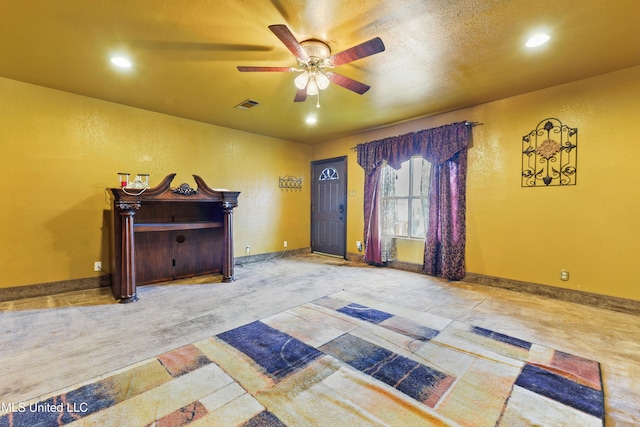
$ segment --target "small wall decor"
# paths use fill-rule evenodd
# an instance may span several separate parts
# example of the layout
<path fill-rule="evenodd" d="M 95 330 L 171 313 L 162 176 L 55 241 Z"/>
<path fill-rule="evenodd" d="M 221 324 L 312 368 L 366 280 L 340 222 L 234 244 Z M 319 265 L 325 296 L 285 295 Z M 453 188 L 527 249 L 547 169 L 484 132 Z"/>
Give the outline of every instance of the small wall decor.
<path fill-rule="evenodd" d="M 522 187 L 551 186 L 558 186 L 575 185 L 577 176 L 577 137 L 578 129 L 566 126 L 557 118 L 548 118 L 541 121 L 534 130 L 522 137 Z"/>
<path fill-rule="evenodd" d="M 279 188 L 287 190 L 302 190 L 302 178 L 297 178 L 294 176 L 290 176 L 288 175 L 283 177 L 279 177 Z"/>

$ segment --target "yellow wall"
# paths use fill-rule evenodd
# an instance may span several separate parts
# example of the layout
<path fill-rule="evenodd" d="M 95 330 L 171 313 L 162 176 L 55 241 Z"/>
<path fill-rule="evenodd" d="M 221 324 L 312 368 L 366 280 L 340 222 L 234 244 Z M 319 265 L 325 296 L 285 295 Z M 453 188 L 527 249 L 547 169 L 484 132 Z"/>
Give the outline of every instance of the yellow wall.
<path fill-rule="evenodd" d="M 356 153 L 349 149 L 360 143 L 464 120 L 477 121 L 485 124 L 473 128 L 473 145 L 469 152 L 469 166 L 467 184 L 467 271 L 491 276 L 640 300 L 640 288 L 635 263 L 640 252 L 640 193 L 637 186 L 640 149 L 636 127 L 640 119 L 640 66 L 629 69 L 530 93 L 338 140 L 313 147 L 313 160 L 349 154 L 348 186 L 352 195 L 349 199 L 347 240 L 349 252 L 355 252 L 355 240 L 363 240 L 363 172 L 356 162 Z M 566 125 L 578 128 L 578 173 L 576 186 L 536 188 L 521 188 L 521 139 L 542 120 L 550 117 L 558 118 Z M 422 263 L 422 242 L 406 241 L 399 245 L 399 261 Z M 571 280 L 564 282 L 558 277 L 561 269 L 569 270 Z"/>
<path fill-rule="evenodd" d="M 360 143 L 463 120 L 479 121 L 485 124 L 474 128 L 467 183 L 467 271 L 480 274 L 640 300 L 634 264 L 640 249 L 640 198 L 635 183 L 640 149 L 635 132 L 640 113 L 640 66 L 629 69 L 349 137 L 314 146 L 295 143 L 167 116 L 0 78 L 0 123 L 2 206 L 0 213 L 0 288 L 95 276 L 93 262 L 99 260 L 108 265 L 108 231 L 105 227 L 105 188 L 116 185 L 118 171 L 151 174 L 151 185 L 157 184 L 167 173 L 178 173 L 173 185 L 192 181 L 191 174 L 200 174 L 210 186 L 242 191 L 235 215 L 235 256 L 243 255 L 248 244 L 253 255 L 279 251 L 285 239 L 289 249 L 309 247 L 309 184 L 299 192 L 282 192 L 278 187 L 278 176 L 295 175 L 308 182 L 311 161 L 348 155 L 348 252 L 356 253 L 355 241 L 363 239 L 363 172 L 356 162 L 356 154 L 351 148 Z M 579 129 L 577 185 L 572 187 L 520 188 L 521 138 L 547 117 L 558 117 L 563 123 Z M 422 263 L 422 243 L 410 240 L 399 245 L 400 261 Z M 569 282 L 559 280 L 560 269 L 570 270 Z"/>
<path fill-rule="evenodd" d="M 275 252 L 283 249 L 283 241 L 287 240 L 289 249 L 309 247 L 309 186 L 298 192 L 285 192 L 279 189 L 278 176 L 294 175 L 306 181 L 309 175 L 310 146 L 200 123 L 0 78 L 0 124 L 2 207 L 0 211 L 0 287 L 20 286 L 96 276 L 93 270 L 93 261 L 102 261 L 105 270 L 109 264 L 108 222 L 104 219 L 110 207 L 105 200 L 105 188 L 117 186 L 117 172 L 150 173 L 150 185 L 155 186 L 169 173 L 177 173 L 173 186 L 186 182 L 195 187 L 192 174 L 200 175 L 210 187 L 242 191 L 234 217 L 235 256 L 245 255 L 245 245 L 250 245 L 252 254 Z"/>

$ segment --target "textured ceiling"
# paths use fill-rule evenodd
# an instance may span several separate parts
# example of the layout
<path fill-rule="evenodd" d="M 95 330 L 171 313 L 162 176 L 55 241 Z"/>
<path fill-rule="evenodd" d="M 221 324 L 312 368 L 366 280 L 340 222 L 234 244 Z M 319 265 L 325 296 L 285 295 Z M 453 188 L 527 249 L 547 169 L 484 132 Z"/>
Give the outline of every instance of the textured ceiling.
<path fill-rule="evenodd" d="M 640 0 L 593 1 L 577 0 L 351 0 L 186 0 L 1 0 L 0 5 L 0 76 L 12 79 L 203 122 L 306 143 L 317 143 L 365 130 L 466 107 L 640 64 Z M 372 86 L 363 96 L 334 85 L 321 93 L 319 110 L 314 96 L 301 103 L 293 103 L 295 73 L 239 73 L 236 65 L 295 67 L 295 58 L 267 27 L 272 24 L 286 24 L 298 41 L 313 38 L 324 40 L 335 54 L 379 35 L 387 48 L 384 52 L 338 67 L 335 71 Z M 542 29 L 553 37 L 548 44 L 531 50 L 523 46 L 529 35 Z M 108 61 L 112 53 L 128 54 L 135 66 L 126 72 L 115 69 Z M 261 104 L 244 112 L 233 107 L 249 98 Z M 307 115 L 316 115 L 318 121 L 313 127 L 304 123 Z"/>

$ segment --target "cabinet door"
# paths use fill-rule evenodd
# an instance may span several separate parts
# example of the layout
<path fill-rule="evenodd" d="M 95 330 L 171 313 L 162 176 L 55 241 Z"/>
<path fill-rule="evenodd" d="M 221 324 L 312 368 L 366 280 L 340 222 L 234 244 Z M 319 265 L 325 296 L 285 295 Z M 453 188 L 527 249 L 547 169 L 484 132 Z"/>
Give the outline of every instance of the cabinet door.
<path fill-rule="evenodd" d="M 136 281 L 138 285 L 171 280 L 173 276 L 172 259 L 172 231 L 155 231 L 153 232 L 144 232 L 135 234 L 135 257 Z"/>
<path fill-rule="evenodd" d="M 221 228 L 208 228 L 201 229 L 174 231 L 172 234 L 172 257 L 174 264 L 174 277 L 177 278 L 206 274 L 219 273 L 222 269 L 222 253 L 223 237 Z"/>

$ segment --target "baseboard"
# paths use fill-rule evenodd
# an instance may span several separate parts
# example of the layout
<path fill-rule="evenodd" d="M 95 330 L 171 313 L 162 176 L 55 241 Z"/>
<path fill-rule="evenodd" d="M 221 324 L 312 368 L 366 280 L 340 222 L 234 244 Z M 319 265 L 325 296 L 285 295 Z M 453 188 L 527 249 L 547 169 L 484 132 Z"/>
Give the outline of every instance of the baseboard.
<path fill-rule="evenodd" d="M 68 280 L 7 288 L 0 288 L 0 302 L 17 300 L 29 298 L 53 295 L 67 292 L 105 287 L 111 287 L 111 274 L 105 274 L 97 277 Z M 310 253 L 310 248 L 297 249 L 274 253 L 261 254 L 235 258 L 235 264 L 240 266 L 247 263 L 264 261 L 268 259 L 285 257 L 305 253 Z"/>
<path fill-rule="evenodd" d="M 636 315 L 640 315 L 640 301 L 599 294 L 532 283 L 467 272 L 465 276 L 461 281 L 480 285 L 489 286 L 551 298 L 564 301 Z M 58 294 L 67 292 L 111 286 L 111 274 L 105 274 L 97 277 L 70 280 L 6 288 L 0 288 L 0 302 Z M 310 247 L 279 252 L 252 255 L 234 258 L 236 266 L 296 255 L 311 253 Z M 394 261 L 387 264 L 387 267 L 410 272 L 422 273 L 422 266 L 418 264 Z M 364 263 L 364 255 L 355 253 L 347 253 L 346 260 Z"/>
<path fill-rule="evenodd" d="M 593 293 L 526 282 L 501 278 L 474 273 L 466 273 L 465 277 L 462 281 L 470 283 L 495 287 L 547 297 L 569 302 L 631 314 L 640 315 L 640 301 Z"/>
<path fill-rule="evenodd" d="M 268 260 L 275 259 L 297 255 L 302 254 L 307 254 L 311 252 L 311 250 L 308 246 L 307 248 L 288 250 L 278 252 L 266 253 L 236 257 L 234 262 L 236 266 L 241 266 L 247 264 L 259 262 L 263 262 Z"/>
<path fill-rule="evenodd" d="M 349 261 L 359 262 L 364 263 L 364 255 L 360 253 L 355 253 L 347 252 L 345 259 Z"/>
<path fill-rule="evenodd" d="M 422 273 L 422 265 L 418 264 L 398 261 L 389 261 L 391 262 L 384 263 L 383 266 L 400 270 L 418 273 Z M 359 253 L 347 253 L 346 260 L 357 262 L 366 263 L 364 259 L 364 255 Z"/>
<path fill-rule="evenodd" d="M 105 287 L 111 286 L 111 274 L 105 274 L 100 276 L 94 277 L 53 282 L 6 288 L 0 288 L 0 302 L 17 300 L 21 299 L 53 295 L 67 292 Z"/>
<path fill-rule="evenodd" d="M 467 272 L 461 282 L 471 283 L 480 285 L 496 287 L 504 289 L 546 297 L 593 307 L 601 308 L 624 313 L 636 315 L 640 315 L 640 301 L 564 288 L 560 288 L 551 286 L 502 278 Z M 418 264 L 397 261 L 393 261 L 386 264 L 386 267 L 418 273 L 422 273 L 422 265 Z M 348 260 L 365 262 L 363 256 L 358 254 L 349 254 Z"/>

